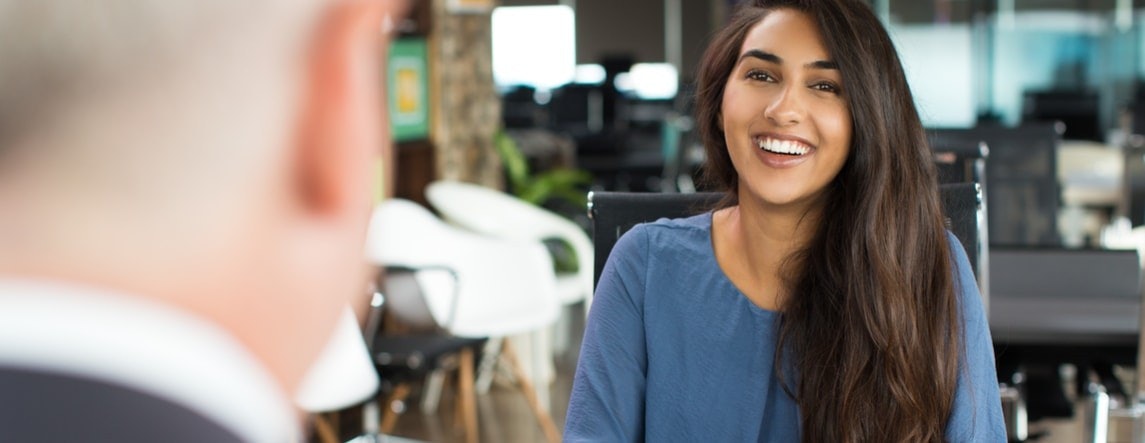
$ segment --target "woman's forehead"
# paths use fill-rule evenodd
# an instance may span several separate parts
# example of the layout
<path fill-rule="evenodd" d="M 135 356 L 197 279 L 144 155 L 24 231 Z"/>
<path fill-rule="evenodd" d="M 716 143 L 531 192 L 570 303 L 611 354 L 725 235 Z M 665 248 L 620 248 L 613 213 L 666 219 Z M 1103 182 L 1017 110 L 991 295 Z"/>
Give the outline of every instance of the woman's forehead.
<path fill-rule="evenodd" d="M 818 25 L 812 17 L 801 11 L 783 8 L 771 11 L 763 17 L 750 28 L 745 36 L 738 55 L 754 50 L 760 50 L 777 56 L 785 62 L 792 62 L 802 65 L 817 61 L 831 60 L 831 58 L 822 40 Z"/>

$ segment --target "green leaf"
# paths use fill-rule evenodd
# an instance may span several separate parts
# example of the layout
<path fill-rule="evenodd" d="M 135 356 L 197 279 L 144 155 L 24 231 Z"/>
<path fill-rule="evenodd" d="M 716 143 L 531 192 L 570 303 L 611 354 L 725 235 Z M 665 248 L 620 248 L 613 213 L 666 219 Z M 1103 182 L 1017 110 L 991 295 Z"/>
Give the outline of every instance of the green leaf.
<path fill-rule="evenodd" d="M 587 201 L 583 188 L 591 183 L 592 177 L 587 171 L 567 168 L 560 168 L 531 175 L 528 169 L 527 161 L 514 140 L 501 129 L 494 136 L 494 145 L 502 159 L 509 180 L 512 193 L 522 200 L 538 206 L 553 198 L 560 198 L 582 207 Z"/>
<path fill-rule="evenodd" d="M 559 168 L 537 174 L 536 178 L 540 179 L 542 177 L 557 184 L 561 187 L 566 188 L 581 185 L 586 185 L 591 182 L 591 174 L 584 170 L 564 168 Z"/>
<path fill-rule="evenodd" d="M 541 204 L 551 194 L 553 185 L 551 181 L 545 180 L 541 176 L 527 182 L 525 186 L 518 192 L 518 197 L 532 204 L 537 205 Z"/>
<path fill-rule="evenodd" d="M 502 159 L 507 172 L 510 183 L 516 193 L 523 186 L 528 179 L 529 172 L 527 162 L 524 156 L 519 149 L 514 141 L 504 131 L 500 130 L 494 135 L 494 145 Z"/>

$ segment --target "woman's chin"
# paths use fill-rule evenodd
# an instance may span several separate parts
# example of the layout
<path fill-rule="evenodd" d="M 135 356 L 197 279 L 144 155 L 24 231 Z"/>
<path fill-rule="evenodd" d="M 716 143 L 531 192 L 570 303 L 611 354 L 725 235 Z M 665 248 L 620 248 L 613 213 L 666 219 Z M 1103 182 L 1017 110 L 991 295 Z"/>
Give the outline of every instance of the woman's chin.
<path fill-rule="evenodd" d="M 740 201 L 741 205 L 748 200 L 759 206 L 764 208 L 781 209 L 785 208 L 796 209 L 805 207 L 817 200 L 818 193 L 813 193 L 798 189 L 781 189 L 770 188 L 755 192 L 750 190 L 745 196 L 741 190 Z"/>

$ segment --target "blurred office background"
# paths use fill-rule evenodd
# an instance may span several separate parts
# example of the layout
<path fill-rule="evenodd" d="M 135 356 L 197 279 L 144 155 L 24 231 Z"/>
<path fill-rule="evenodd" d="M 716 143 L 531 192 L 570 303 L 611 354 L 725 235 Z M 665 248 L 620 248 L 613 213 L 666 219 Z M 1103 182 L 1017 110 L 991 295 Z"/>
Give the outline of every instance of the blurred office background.
<path fill-rule="evenodd" d="M 1134 404 L 1141 290 L 1139 249 L 1145 242 L 1145 96 L 1145 0 L 870 0 L 898 48 L 944 182 L 972 181 L 982 188 L 984 252 L 980 280 L 988 305 L 1012 439 L 1051 442 L 1093 439 L 1096 392 L 1109 396 L 1114 412 Z M 430 196 L 431 183 L 469 182 L 569 221 L 581 234 L 538 236 L 560 273 L 587 272 L 576 244 L 591 236 L 585 205 L 588 191 L 703 192 L 695 174 L 704 157 L 692 121 L 693 83 L 698 61 L 710 35 L 725 22 L 736 0 L 421 0 L 399 28 L 402 37 L 389 52 L 390 109 L 397 141 L 392 160 L 396 172 L 379 192 L 419 203 L 462 231 L 490 238 L 521 236 L 483 224 L 482 211 L 513 219 L 514 207 L 473 197 Z M 524 374 L 493 365 L 494 382 L 476 398 L 482 441 L 544 441 L 547 435 L 535 417 L 546 415 L 562 427 L 590 290 L 561 298 L 559 319 L 522 342 Z M 381 402 L 390 433 L 432 441 L 464 441 L 465 383 L 443 383 L 436 366 L 407 379 L 387 385 Z M 537 402 L 527 401 L 512 387 L 519 376 L 532 380 Z M 1133 433 L 1124 424 L 1108 433 L 1110 442 Z"/>

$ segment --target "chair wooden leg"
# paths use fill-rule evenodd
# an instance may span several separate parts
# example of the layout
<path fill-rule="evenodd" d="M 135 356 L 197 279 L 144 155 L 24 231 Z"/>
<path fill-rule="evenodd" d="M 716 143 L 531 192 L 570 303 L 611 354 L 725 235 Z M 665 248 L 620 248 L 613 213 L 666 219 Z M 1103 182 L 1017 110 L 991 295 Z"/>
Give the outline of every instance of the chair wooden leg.
<path fill-rule="evenodd" d="M 465 412 L 464 408 L 465 404 L 461 397 L 464 392 L 465 386 L 461 372 L 460 364 L 461 356 L 458 354 L 457 366 L 453 374 L 455 378 L 451 378 L 454 387 L 453 410 L 453 417 L 452 424 L 454 432 L 465 432 Z"/>
<path fill-rule="evenodd" d="M 477 443 L 479 437 L 478 430 L 474 378 L 474 351 L 470 348 L 465 348 L 460 352 L 459 376 L 459 381 L 458 386 L 459 396 L 458 400 L 461 405 L 461 414 L 463 418 L 466 438 L 465 439 L 466 443 Z"/>
<path fill-rule="evenodd" d="M 403 401 L 408 397 L 410 390 L 408 384 L 404 383 L 398 385 L 386 400 L 383 406 L 383 417 L 381 425 L 382 434 L 387 434 L 391 433 L 396 425 L 397 415 L 397 411 L 394 410 L 393 406 L 395 402 Z"/>
<path fill-rule="evenodd" d="M 316 414 L 314 417 L 314 423 L 315 431 L 321 443 L 339 443 L 336 432 L 331 424 L 324 414 Z"/>
<path fill-rule="evenodd" d="M 463 418 L 464 414 L 463 407 L 464 405 L 460 398 L 461 390 L 460 382 L 454 399 L 452 427 L 455 432 L 464 430 L 464 423 Z M 458 370 L 457 377 L 460 380 L 460 373 Z"/>
<path fill-rule="evenodd" d="M 483 395 L 488 393 L 495 375 L 497 367 L 497 362 L 502 344 L 505 340 L 504 338 L 490 337 L 486 343 L 483 350 L 483 357 L 477 369 L 477 376 L 476 387 L 479 393 Z"/>
<path fill-rule="evenodd" d="M 553 443 L 559 443 L 561 439 L 560 433 L 557 429 L 550 414 L 543 409 L 539 403 L 537 397 L 536 392 L 531 381 L 526 377 L 521 368 L 520 363 L 510 343 L 506 340 L 502 345 L 501 352 L 510 366 L 520 388 L 535 416 L 548 442 Z"/>

